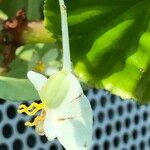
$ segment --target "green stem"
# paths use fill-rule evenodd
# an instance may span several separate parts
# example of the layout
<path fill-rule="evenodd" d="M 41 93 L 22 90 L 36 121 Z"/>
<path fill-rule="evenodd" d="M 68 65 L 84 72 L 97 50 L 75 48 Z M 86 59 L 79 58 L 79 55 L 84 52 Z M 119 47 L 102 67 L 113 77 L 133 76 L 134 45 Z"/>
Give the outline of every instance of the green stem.
<path fill-rule="evenodd" d="M 61 15 L 61 24 L 62 34 L 63 54 L 63 69 L 68 70 L 66 71 L 71 71 L 71 65 L 70 52 L 69 37 L 68 29 L 67 14 L 67 9 L 64 3 L 64 0 L 59 0 L 60 9 Z"/>

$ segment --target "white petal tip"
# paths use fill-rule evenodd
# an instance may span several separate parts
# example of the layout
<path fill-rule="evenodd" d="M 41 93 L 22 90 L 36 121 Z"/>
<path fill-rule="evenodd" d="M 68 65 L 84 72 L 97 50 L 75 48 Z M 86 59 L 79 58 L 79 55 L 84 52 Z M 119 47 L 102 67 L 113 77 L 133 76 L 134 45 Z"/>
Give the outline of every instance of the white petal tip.
<path fill-rule="evenodd" d="M 38 91 L 41 90 L 42 86 L 46 83 L 47 79 L 45 76 L 39 73 L 32 71 L 28 71 L 27 74 L 28 79 L 31 81 L 34 86 Z"/>
<path fill-rule="evenodd" d="M 42 74 L 32 71 L 28 71 L 27 74 L 28 79 L 29 77 L 29 81 L 31 77 L 32 79 L 36 74 L 40 74 L 40 75 Z"/>

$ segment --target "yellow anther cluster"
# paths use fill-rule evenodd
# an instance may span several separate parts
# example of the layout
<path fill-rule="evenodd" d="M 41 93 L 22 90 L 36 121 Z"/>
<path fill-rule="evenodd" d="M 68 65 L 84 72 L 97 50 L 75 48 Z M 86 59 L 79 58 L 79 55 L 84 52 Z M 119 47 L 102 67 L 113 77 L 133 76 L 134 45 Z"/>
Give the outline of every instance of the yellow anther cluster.
<path fill-rule="evenodd" d="M 22 104 L 19 106 L 18 113 L 25 113 L 30 116 L 33 116 L 34 115 L 39 111 L 45 108 L 43 107 L 46 106 L 42 103 L 39 104 L 34 102 L 29 106 L 25 106 L 27 105 Z M 42 113 L 42 115 L 36 117 L 33 122 L 26 122 L 25 125 L 28 126 L 36 126 L 39 120 L 40 121 L 44 120 L 45 116 L 45 113 Z"/>
<path fill-rule="evenodd" d="M 34 120 L 33 122 L 25 122 L 25 126 L 37 126 L 38 122 L 40 121 L 44 121 L 45 117 L 46 116 L 41 115 L 39 116 L 37 116 Z"/>
<path fill-rule="evenodd" d="M 35 67 L 35 70 L 39 72 L 43 72 L 45 69 L 46 68 L 44 63 L 41 61 L 37 62 L 37 63 Z"/>

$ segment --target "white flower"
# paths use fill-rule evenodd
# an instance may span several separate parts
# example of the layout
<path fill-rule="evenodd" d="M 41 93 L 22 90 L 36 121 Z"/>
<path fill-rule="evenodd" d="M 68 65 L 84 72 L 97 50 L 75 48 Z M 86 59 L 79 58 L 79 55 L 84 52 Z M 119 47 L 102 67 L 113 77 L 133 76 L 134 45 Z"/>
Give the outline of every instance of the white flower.
<path fill-rule="evenodd" d="M 62 71 L 58 71 L 57 73 L 51 75 L 48 79 L 41 74 L 33 72 L 34 71 L 29 71 L 27 75 L 29 79 L 37 90 L 41 99 L 42 103 L 41 104 L 33 103 L 28 107 L 24 105 L 21 105 L 18 112 L 20 113 L 24 112 L 30 115 L 34 115 L 38 111 L 42 109 L 41 115 L 35 118 L 34 122 L 27 122 L 26 125 L 31 126 L 36 126 L 36 131 L 41 135 L 47 135 L 48 140 L 52 140 L 57 137 L 63 146 L 68 150 L 89 150 L 91 144 L 92 136 L 92 127 L 93 123 L 92 110 L 89 102 L 87 98 L 84 94 L 79 82 L 75 76 L 71 72 L 71 63 L 70 54 L 69 39 L 68 28 L 66 7 L 63 0 L 59 0 L 60 9 L 61 13 L 62 40 L 63 54 L 63 67 Z"/>
<path fill-rule="evenodd" d="M 43 111 L 42 115 L 45 116 L 43 120 L 39 118 L 36 124 L 36 129 L 39 134 L 45 134 L 49 140 L 53 140 L 56 136 L 63 146 L 68 150 L 88 150 L 90 146 L 92 138 L 92 124 L 93 126 L 92 110 L 89 102 L 87 98 L 84 94 L 79 82 L 75 76 L 70 72 L 62 70 L 54 74 L 47 79 L 46 77 L 38 73 L 32 72 L 34 71 L 29 71 L 27 75 L 29 79 L 37 90 L 43 103 Z"/>

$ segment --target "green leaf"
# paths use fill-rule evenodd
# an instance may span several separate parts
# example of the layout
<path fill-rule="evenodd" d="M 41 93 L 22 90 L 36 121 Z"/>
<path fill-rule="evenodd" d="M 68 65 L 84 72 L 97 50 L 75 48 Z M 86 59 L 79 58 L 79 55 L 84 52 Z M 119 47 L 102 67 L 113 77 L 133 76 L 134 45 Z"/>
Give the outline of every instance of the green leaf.
<path fill-rule="evenodd" d="M 13 78 L 5 77 L 0 76 L 0 98 L 13 101 L 23 101 L 39 99 L 38 94 L 37 92 L 28 80 L 24 79 L 17 79 Z"/>
<path fill-rule="evenodd" d="M 150 0 L 82 0 L 78 0 L 74 1 L 70 0 L 65 0 L 68 12 L 68 17 L 70 37 L 72 59 L 74 66 L 76 74 L 83 80 L 98 88 L 104 88 L 110 91 L 115 94 L 119 95 L 123 98 L 132 98 L 142 103 L 150 102 L 150 91 L 149 93 L 150 85 L 150 16 Z M 46 0 L 44 13 L 45 17 L 45 26 L 48 30 L 53 31 L 59 42 L 61 42 L 60 17 L 58 1 L 52 0 Z"/>

